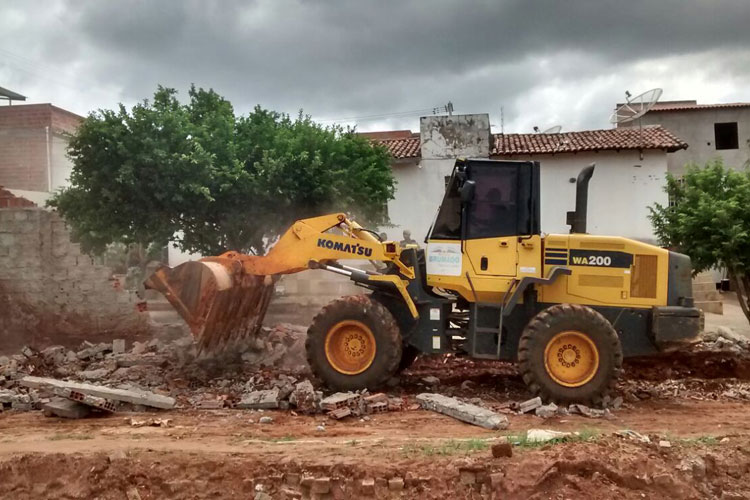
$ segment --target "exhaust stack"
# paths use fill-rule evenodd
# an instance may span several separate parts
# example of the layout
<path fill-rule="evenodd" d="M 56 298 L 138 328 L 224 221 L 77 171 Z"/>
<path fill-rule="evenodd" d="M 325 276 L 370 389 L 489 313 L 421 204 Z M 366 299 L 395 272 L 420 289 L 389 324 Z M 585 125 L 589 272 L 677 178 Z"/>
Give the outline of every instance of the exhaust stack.
<path fill-rule="evenodd" d="M 595 163 L 592 164 L 582 169 L 577 178 L 576 183 L 576 202 L 575 211 L 567 212 L 567 219 L 566 223 L 571 226 L 570 233 L 586 233 L 587 218 L 588 185 L 595 168 Z"/>

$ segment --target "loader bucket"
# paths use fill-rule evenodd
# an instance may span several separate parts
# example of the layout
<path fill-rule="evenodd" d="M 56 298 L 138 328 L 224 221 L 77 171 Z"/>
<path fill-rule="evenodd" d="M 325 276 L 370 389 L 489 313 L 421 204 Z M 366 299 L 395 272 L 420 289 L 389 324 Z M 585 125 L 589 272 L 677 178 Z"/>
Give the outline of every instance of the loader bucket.
<path fill-rule="evenodd" d="M 164 266 L 156 270 L 144 283 L 146 288 L 156 290 L 162 293 L 187 323 L 201 350 L 220 350 L 238 340 L 255 336 L 260 329 L 274 289 L 274 277 L 248 274 L 230 262 L 202 261 L 190 261 L 172 268 Z"/>

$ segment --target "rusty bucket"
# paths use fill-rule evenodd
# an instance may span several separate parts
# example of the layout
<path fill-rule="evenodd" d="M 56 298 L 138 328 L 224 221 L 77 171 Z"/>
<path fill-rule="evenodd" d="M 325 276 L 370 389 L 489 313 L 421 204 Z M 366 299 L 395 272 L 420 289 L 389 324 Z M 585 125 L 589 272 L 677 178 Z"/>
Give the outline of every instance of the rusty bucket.
<path fill-rule="evenodd" d="M 201 350 L 221 350 L 235 341 L 255 336 L 260 329 L 274 290 L 275 277 L 269 276 L 252 275 L 245 272 L 240 262 L 230 259 L 211 258 L 210 260 L 192 261 L 184 263 L 173 268 L 163 266 L 155 271 L 144 283 L 147 289 L 153 289 L 161 292 L 187 323 Z"/>

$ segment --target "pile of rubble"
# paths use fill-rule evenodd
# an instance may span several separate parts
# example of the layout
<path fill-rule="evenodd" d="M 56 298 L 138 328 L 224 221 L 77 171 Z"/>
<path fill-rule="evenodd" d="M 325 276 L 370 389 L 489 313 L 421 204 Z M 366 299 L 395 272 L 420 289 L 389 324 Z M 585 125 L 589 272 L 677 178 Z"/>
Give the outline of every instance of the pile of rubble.
<path fill-rule="evenodd" d="M 279 325 L 272 328 L 263 328 L 258 337 L 242 345 L 236 345 L 222 353 L 199 353 L 190 335 L 182 335 L 170 341 L 156 339 L 146 342 L 133 342 L 129 350 L 125 339 L 97 343 L 85 342 L 75 351 L 62 346 L 53 346 L 40 350 L 25 346 L 20 353 L 9 356 L 0 356 L 0 408 L 24 411 L 43 408 L 38 388 L 21 383 L 25 376 L 50 377 L 55 380 L 99 384 L 113 390 L 148 391 L 173 397 L 181 407 L 223 408 L 236 406 L 247 393 L 261 389 L 268 389 L 286 392 L 278 401 L 286 399 L 292 392 L 294 383 L 301 388 L 296 393 L 315 393 L 310 382 L 303 377 L 309 372 L 304 356 L 305 328 L 292 325 Z M 315 396 L 304 396 L 313 402 L 322 400 L 322 393 Z M 56 397 L 68 397 L 47 389 L 46 393 Z"/>

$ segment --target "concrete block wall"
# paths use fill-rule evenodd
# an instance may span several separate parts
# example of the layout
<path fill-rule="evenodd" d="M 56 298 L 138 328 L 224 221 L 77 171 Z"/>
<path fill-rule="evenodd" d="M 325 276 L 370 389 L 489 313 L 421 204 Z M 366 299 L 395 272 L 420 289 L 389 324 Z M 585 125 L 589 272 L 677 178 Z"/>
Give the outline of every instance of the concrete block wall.
<path fill-rule="evenodd" d="M 281 323 L 289 323 L 308 326 L 319 310 L 330 302 L 342 296 L 369 293 L 367 289 L 356 286 L 349 278 L 322 270 L 309 270 L 294 274 L 285 275 L 277 282 L 275 295 L 269 306 L 264 323 L 270 325 Z M 366 270 L 366 265 L 355 266 Z"/>
<path fill-rule="evenodd" d="M 147 331 L 147 315 L 137 311 L 136 305 L 140 298 L 120 288 L 109 268 L 96 264 L 91 257 L 81 252 L 79 245 L 72 242 L 66 224 L 56 213 L 39 208 L 0 208 L 0 347 L 4 349 L 25 344 L 40 345 L 55 343 L 75 345 L 86 339 L 90 340 L 137 335 Z"/>

